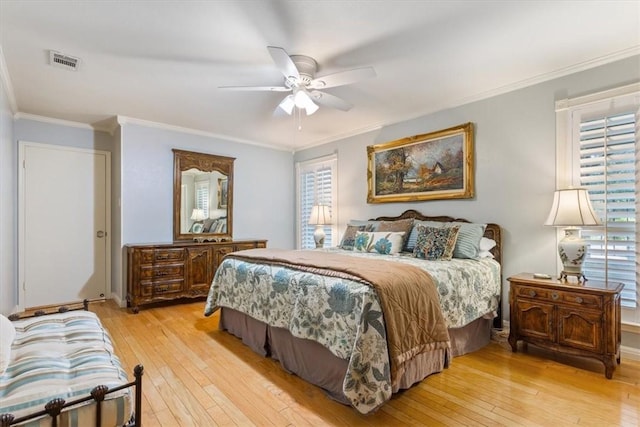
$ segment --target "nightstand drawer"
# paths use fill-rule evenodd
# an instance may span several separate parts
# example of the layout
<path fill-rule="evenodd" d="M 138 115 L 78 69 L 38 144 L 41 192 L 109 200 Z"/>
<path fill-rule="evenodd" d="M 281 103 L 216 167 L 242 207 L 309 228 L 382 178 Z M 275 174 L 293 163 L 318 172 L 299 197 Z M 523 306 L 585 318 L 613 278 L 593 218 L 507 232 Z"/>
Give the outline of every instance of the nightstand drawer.
<path fill-rule="evenodd" d="M 530 298 L 541 301 L 558 302 L 566 303 L 580 306 L 588 308 L 602 308 L 603 304 L 603 300 L 601 296 L 578 292 L 557 290 L 531 286 L 518 286 L 515 288 L 516 296 L 519 297 Z"/>
<path fill-rule="evenodd" d="M 532 298 L 551 301 L 552 299 L 552 290 L 542 288 L 526 286 L 517 286 L 515 289 L 516 295 L 519 297 Z"/>
<path fill-rule="evenodd" d="M 589 294 L 585 294 L 576 292 L 571 292 L 557 291 L 560 297 L 560 301 L 567 303 L 589 308 L 603 308 L 603 300 L 601 296 Z"/>

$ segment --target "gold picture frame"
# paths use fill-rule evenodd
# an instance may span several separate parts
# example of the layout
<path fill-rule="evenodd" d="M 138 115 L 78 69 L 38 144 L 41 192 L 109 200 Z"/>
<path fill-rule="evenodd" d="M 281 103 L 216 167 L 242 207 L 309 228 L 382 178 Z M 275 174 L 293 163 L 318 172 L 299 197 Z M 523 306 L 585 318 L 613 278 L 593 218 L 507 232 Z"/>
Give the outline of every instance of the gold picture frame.
<path fill-rule="evenodd" d="M 368 161 L 367 179 L 368 187 L 367 203 L 406 202 L 432 200 L 474 198 L 474 127 L 472 122 L 461 125 L 430 133 L 417 135 L 367 147 Z"/>

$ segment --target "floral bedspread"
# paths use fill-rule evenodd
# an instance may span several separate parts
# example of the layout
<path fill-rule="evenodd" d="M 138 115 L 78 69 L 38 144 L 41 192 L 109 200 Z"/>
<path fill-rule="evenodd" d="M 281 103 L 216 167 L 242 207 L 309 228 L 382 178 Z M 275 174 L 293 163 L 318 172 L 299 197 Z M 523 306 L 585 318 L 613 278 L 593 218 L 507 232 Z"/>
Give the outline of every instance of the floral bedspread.
<path fill-rule="evenodd" d="M 360 413 L 372 412 L 391 397 L 392 388 L 384 322 L 381 307 L 374 289 L 360 282 L 308 273 L 280 266 L 246 262 L 228 256 L 217 270 L 205 305 L 205 315 L 209 316 L 219 307 L 229 307 L 275 327 L 286 328 L 296 337 L 314 340 L 328 349 L 336 356 L 349 361 L 342 391 Z M 409 257 L 361 253 L 332 249 L 326 251 L 339 251 L 349 256 L 364 256 L 410 263 L 422 267 L 431 273 L 437 286 L 446 321 L 449 327 L 460 327 L 496 309 L 500 285 L 499 264 L 492 260 L 480 260 L 425 261 Z"/>

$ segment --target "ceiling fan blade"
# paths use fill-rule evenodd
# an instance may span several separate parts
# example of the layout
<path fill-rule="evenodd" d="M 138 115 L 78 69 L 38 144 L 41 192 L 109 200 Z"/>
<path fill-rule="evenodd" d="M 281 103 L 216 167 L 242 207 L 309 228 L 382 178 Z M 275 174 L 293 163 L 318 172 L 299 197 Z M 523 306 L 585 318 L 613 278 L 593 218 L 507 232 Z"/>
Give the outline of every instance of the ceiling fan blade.
<path fill-rule="evenodd" d="M 313 101 L 322 106 L 338 109 L 344 111 L 348 111 L 354 106 L 349 103 L 338 97 L 331 94 L 315 90 L 310 92 L 310 95 Z"/>
<path fill-rule="evenodd" d="M 290 57 L 284 49 L 279 47 L 267 46 L 268 49 L 271 56 L 277 67 L 284 76 L 286 78 L 293 77 L 297 79 L 300 78 L 299 71 Z"/>
<path fill-rule="evenodd" d="M 240 91 L 265 91 L 282 92 L 291 91 L 291 89 L 284 86 L 221 86 L 217 89 L 227 90 Z"/>
<path fill-rule="evenodd" d="M 308 87 L 312 89 L 319 89 L 328 88 L 350 84 L 365 79 L 375 77 L 376 73 L 373 67 L 365 67 L 339 72 L 315 78 L 309 83 Z"/>

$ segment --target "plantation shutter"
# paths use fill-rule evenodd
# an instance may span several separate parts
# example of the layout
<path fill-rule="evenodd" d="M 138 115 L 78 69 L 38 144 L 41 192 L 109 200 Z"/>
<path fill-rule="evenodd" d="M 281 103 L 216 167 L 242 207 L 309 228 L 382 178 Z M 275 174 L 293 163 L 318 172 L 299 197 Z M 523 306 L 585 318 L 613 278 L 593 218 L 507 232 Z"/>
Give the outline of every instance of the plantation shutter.
<path fill-rule="evenodd" d="M 195 200 L 195 204 L 197 209 L 202 209 L 206 218 L 210 217 L 209 216 L 209 182 L 202 181 L 200 182 L 196 182 L 195 187 L 196 195 Z"/>
<path fill-rule="evenodd" d="M 329 206 L 333 224 L 337 216 L 337 210 L 335 205 L 336 197 L 336 171 L 337 159 L 335 155 L 297 164 L 298 178 L 298 247 L 302 249 L 315 248 L 314 233 L 316 226 L 308 224 L 311 213 L 312 207 L 317 204 Z M 334 239 L 334 225 L 324 225 L 324 231 L 326 235 L 324 247 L 330 247 L 335 246 Z"/>
<path fill-rule="evenodd" d="M 612 112 L 607 100 L 607 112 L 579 114 L 579 173 L 580 185 L 588 190 L 594 210 L 603 222 L 603 227 L 583 229 L 582 236 L 590 245 L 587 257 L 583 266 L 583 272 L 587 278 L 620 282 L 625 285 L 621 297 L 623 306 L 636 308 L 637 302 L 638 262 L 637 249 L 638 231 L 636 226 L 639 211 L 638 206 L 638 191 L 640 187 L 638 163 L 640 158 L 635 147 L 638 140 L 638 108 Z"/>

